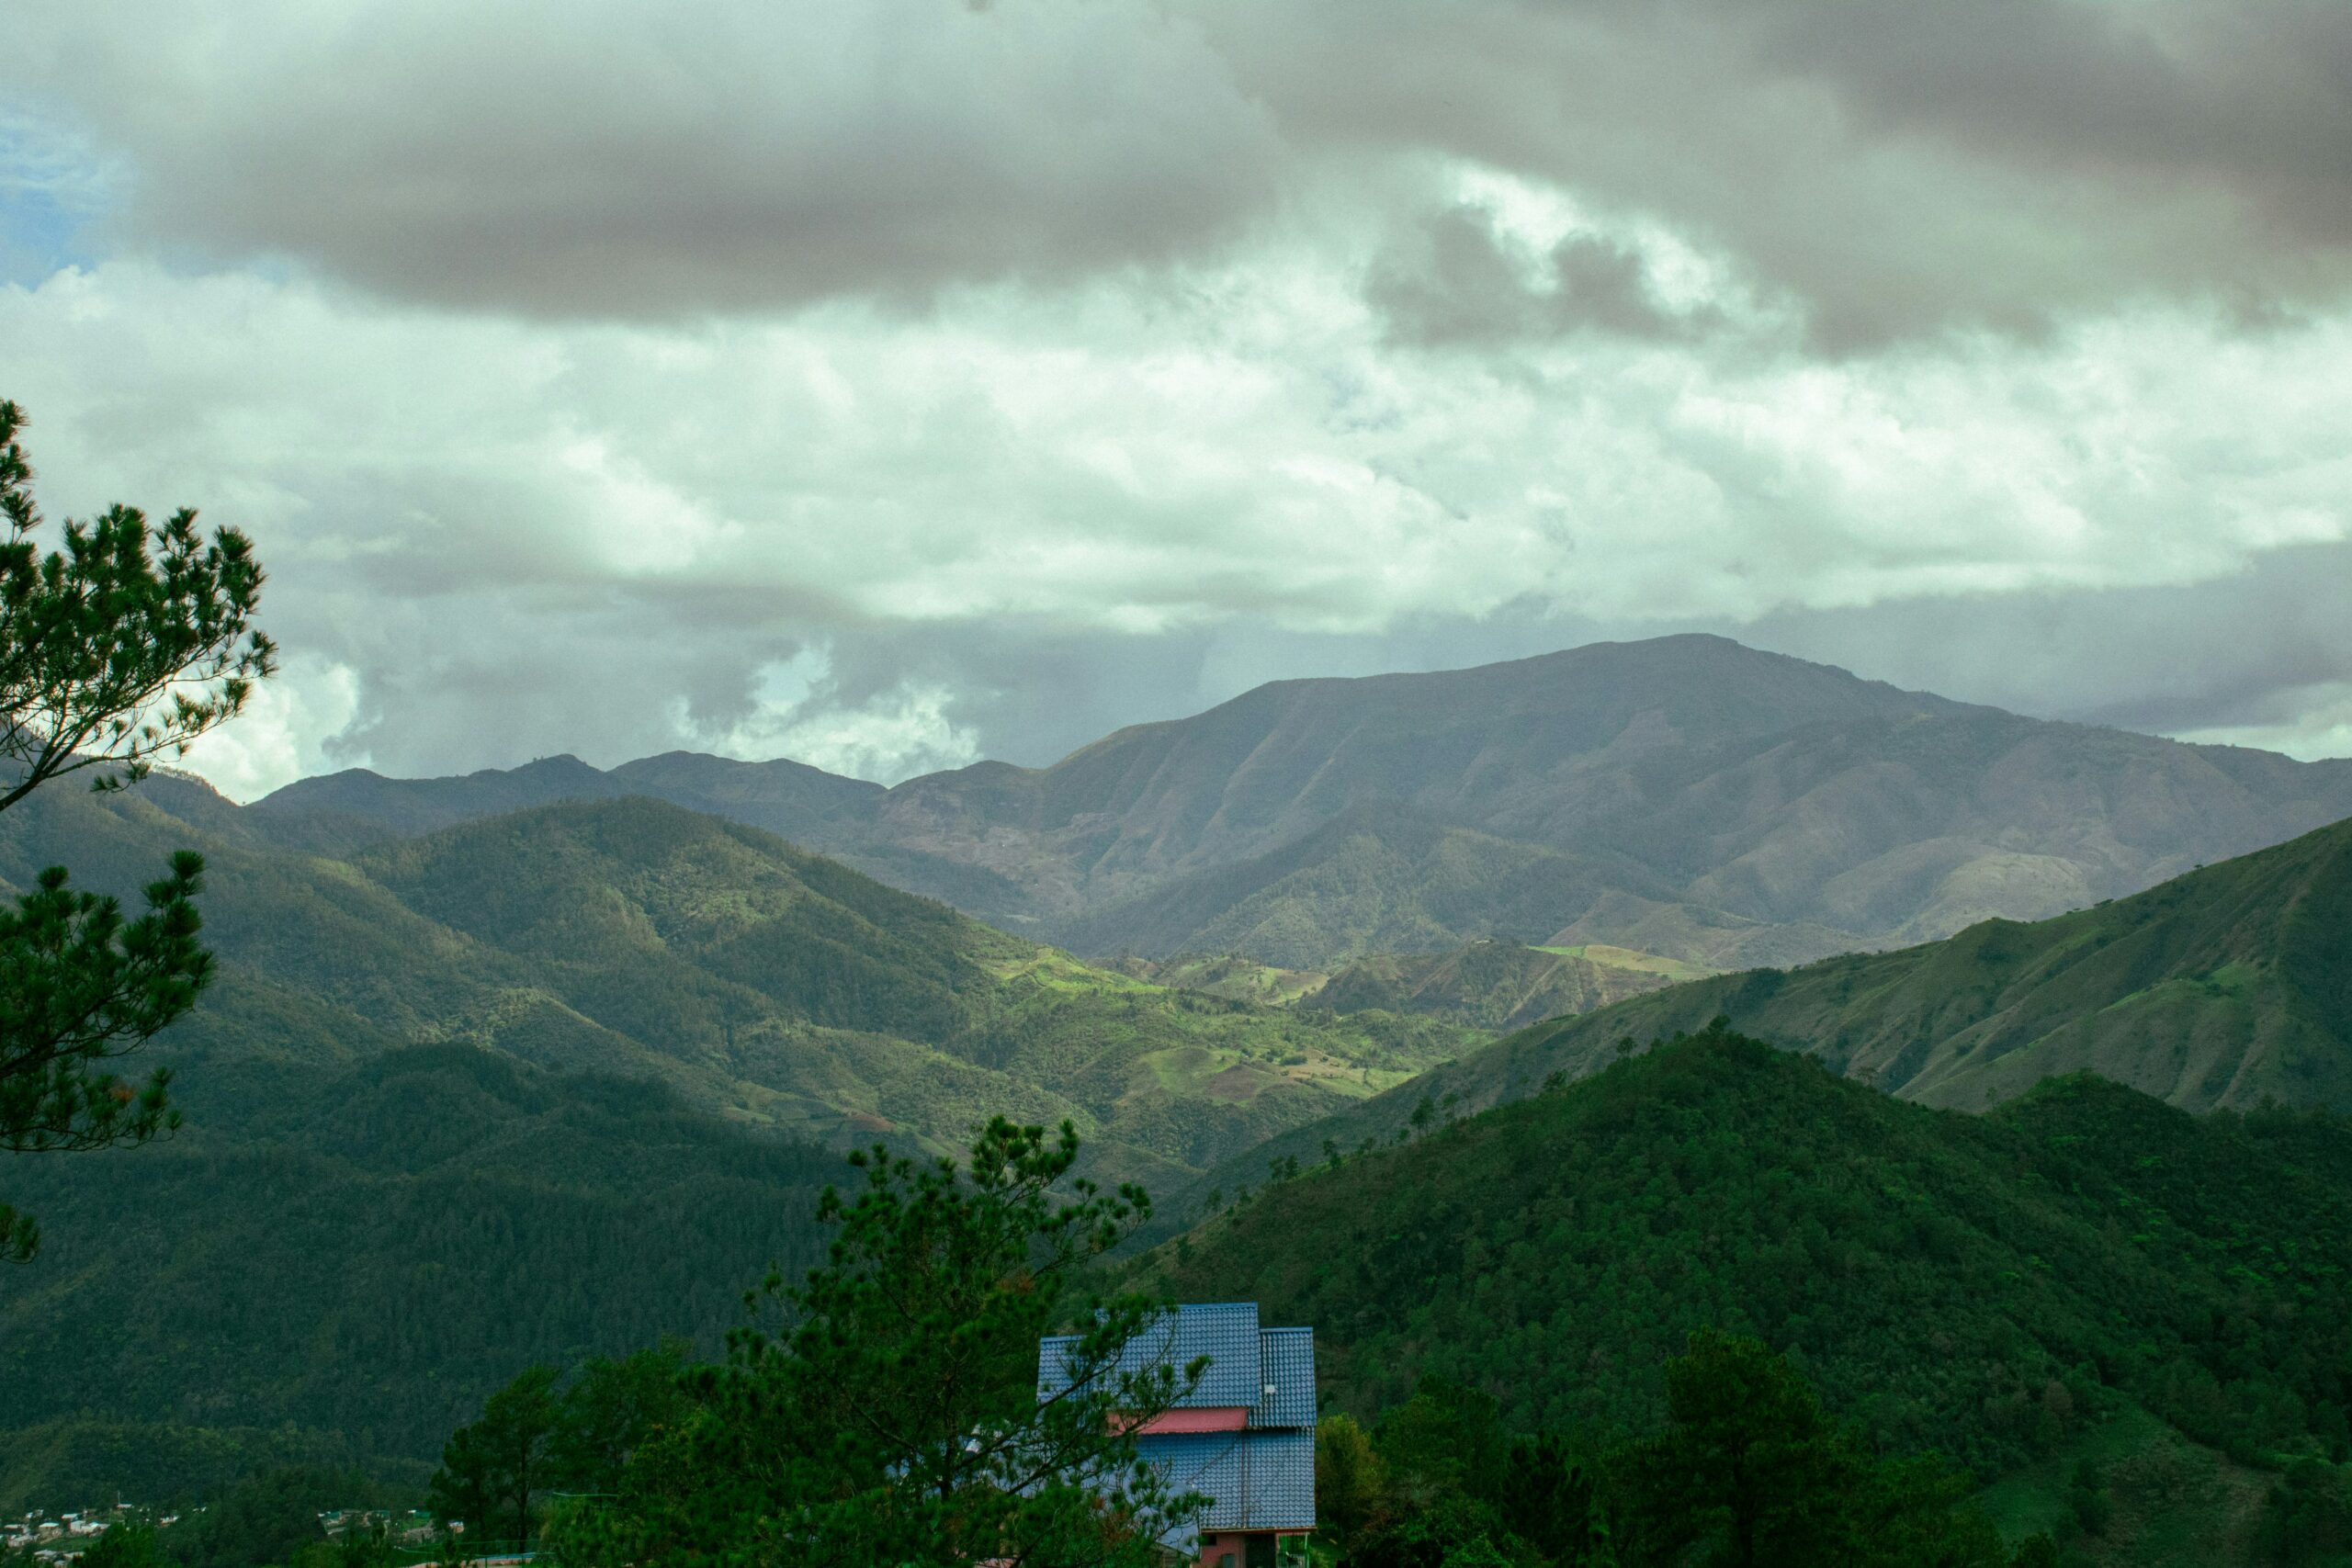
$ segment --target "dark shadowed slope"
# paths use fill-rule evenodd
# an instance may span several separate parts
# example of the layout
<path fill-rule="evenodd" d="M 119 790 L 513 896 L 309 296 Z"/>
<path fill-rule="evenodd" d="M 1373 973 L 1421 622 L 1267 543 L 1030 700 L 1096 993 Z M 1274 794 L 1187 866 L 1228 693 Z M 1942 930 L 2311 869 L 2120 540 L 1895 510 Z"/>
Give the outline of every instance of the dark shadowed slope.
<path fill-rule="evenodd" d="M 1662 880 L 1622 854 L 1582 855 L 1442 824 L 1399 806 L 1374 802 L 1355 806 L 1294 842 L 1239 863 L 1184 875 L 1072 921 L 1064 934 L 1073 950 L 1091 953 L 1241 952 L 1282 966 L 1336 966 L 1375 953 L 1430 953 L 1459 945 L 1461 931 L 1550 933 L 1632 886 L 1663 900 L 1674 896 Z M 1778 932 L 1748 922 L 1732 922 L 1749 940 Z"/>
<path fill-rule="evenodd" d="M 171 1142 L 91 1160 L 0 1156 L 0 1185 L 44 1220 L 44 1254 L 0 1290 L 0 1473 L 53 1503 L 62 1482 L 160 1501 L 210 1470 L 235 1474 L 235 1456 L 430 1462 L 449 1431 L 524 1366 L 631 1350 L 679 1333 L 712 1350 L 741 1316 L 740 1295 L 774 1263 L 805 1268 L 821 1247 L 812 1217 L 819 1191 L 846 1172 L 838 1154 L 733 1129 L 642 1080 L 541 1071 L 489 1050 L 448 1045 L 399 1048 L 345 1068 L 250 1058 L 213 1063 L 184 1078 L 191 1126 Z"/>
<path fill-rule="evenodd" d="M 1044 770 L 988 762 L 880 790 L 787 763 L 751 764 L 672 754 L 584 782 L 549 762 L 516 788 L 572 792 L 627 787 L 765 827 L 1006 926 L 1086 952 L 1245 951 L 1287 965 L 1328 968 L 1381 949 L 1443 950 L 1483 936 L 1555 944 L 1613 943 L 1721 967 L 1939 938 L 1988 916 L 2033 919 L 2119 895 L 2352 814 L 2352 762 L 2313 762 L 2022 717 L 1897 688 L 1711 637 L 1674 637 L 1440 673 L 1274 682 L 1191 718 L 1124 729 Z M 411 831 L 425 815 L 386 780 L 339 774 L 293 786 L 254 808 L 277 834 L 344 836 L 370 810 L 383 832 Z M 496 793 L 479 776 L 415 785 L 455 803 Z"/>

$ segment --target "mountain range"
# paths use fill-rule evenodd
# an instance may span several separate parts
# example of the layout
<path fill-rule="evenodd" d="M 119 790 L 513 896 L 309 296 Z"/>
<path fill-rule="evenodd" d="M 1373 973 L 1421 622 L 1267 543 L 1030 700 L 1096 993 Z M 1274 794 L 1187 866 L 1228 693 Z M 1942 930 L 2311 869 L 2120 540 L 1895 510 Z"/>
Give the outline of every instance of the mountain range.
<path fill-rule="evenodd" d="M 1718 969 L 1792 963 L 1941 938 L 1989 917 L 2035 919 L 2124 894 L 2352 814 L 2352 761 L 2312 761 L 2018 716 L 1895 687 L 1709 636 L 1607 644 L 1459 671 L 1272 682 L 1192 717 L 1125 728 L 1041 770 L 988 761 L 884 788 L 800 765 L 671 753 L 602 772 L 568 757 L 448 780 L 389 780 L 361 770 L 303 780 L 257 802 L 249 816 L 281 844 L 333 852 L 534 804 L 642 794 L 762 828 L 1004 928 L 1086 954 L 1244 953 L 1276 965 L 1328 971 L 1371 953 L 1443 952 L 1486 937 L 1546 946 L 1616 945 Z"/>

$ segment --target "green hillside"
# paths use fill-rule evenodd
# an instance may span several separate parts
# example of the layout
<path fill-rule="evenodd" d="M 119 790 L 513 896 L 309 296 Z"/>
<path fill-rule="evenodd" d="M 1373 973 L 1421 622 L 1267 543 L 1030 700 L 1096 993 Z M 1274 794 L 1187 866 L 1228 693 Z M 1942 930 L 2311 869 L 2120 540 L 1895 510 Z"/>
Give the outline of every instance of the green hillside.
<path fill-rule="evenodd" d="M 1963 1110 L 1985 1110 L 2052 1077 L 2089 1071 L 2193 1111 L 2278 1104 L 2352 1111 L 2352 820 L 2194 873 L 2140 894 L 2041 922 L 1986 921 L 1948 940 L 1893 953 L 1837 957 L 1790 971 L 1760 970 L 1711 976 L 1526 1029 L 1315 1126 L 1282 1136 L 1213 1172 L 1199 1187 L 1249 1179 L 1271 1157 L 1315 1158 L 1326 1139 L 1348 1147 L 1395 1136 L 1424 1101 L 1454 1114 L 1486 1109 L 1607 1066 L 1624 1040 L 1638 1045 L 1725 1017 L 1743 1033 L 1815 1056 L 1835 1069 L 1902 1098 Z"/>
<path fill-rule="evenodd" d="M 0 1184 L 44 1221 L 39 1261 L 0 1280 L 0 1507 L 120 1487 L 149 1499 L 265 1461 L 328 1458 L 413 1476 L 486 1394 L 531 1361 L 622 1352 L 683 1332 L 711 1349 L 740 1315 L 739 1293 L 774 1261 L 798 1267 L 815 1258 L 814 1199 L 842 1169 L 837 1154 L 730 1128 L 642 1080 L 547 1071 L 466 1045 L 399 1048 L 341 1070 L 278 1060 L 217 1063 L 184 1079 L 190 1127 L 173 1141 L 100 1157 L 0 1156 Z"/>
<path fill-rule="evenodd" d="M 1187 954 L 1166 960 L 1150 960 L 1129 954 L 1092 960 L 1097 965 L 1138 979 L 1228 999 L 1289 1006 L 1314 997 L 1333 976 L 1321 971 L 1292 969 L 1266 964 L 1246 955 L 1229 953 L 1210 955 Z"/>
<path fill-rule="evenodd" d="M 2098 907 L 2033 924 L 1988 920 L 1946 941 L 1888 953 L 1847 955 L 1794 969 L 1720 976 L 1514 1038 L 1483 1055 L 1446 1085 L 1476 1105 L 1533 1088 L 1553 1071 L 1589 1071 L 1626 1034 L 1641 1042 L 1725 1013 L 1742 1032 L 1816 1055 L 1836 1069 L 1911 1100 L 1970 1110 L 2008 1099 L 2052 1077 L 2089 1070 L 2192 1111 L 2255 1107 L 2267 1100 L 2352 1111 L 2352 820 Z"/>
<path fill-rule="evenodd" d="M 1079 964 L 743 826 L 637 797 L 541 807 L 333 857 L 289 851 L 199 784 L 162 778 L 119 796 L 45 791 L 0 818 L 0 891 L 62 861 L 89 886 L 133 889 L 183 844 L 207 853 L 206 937 L 220 956 L 218 983 L 145 1055 L 174 1066 L 188 1127 L 166 1145 L 96 1157 L 0 1156 L 0 1191 L 43 1224 L 38 1264 L 0 1283 L 0 1478 L 19 1494 L 74 1477 L 138 1485 L 160 1465 L 198 1477 L 288 1456 L 391 1466 L 429 1459 L 458 1416 L 521 1365 L 633 1347 L 673 1328 L 714 1337 L 771 1258 L 800 1257 L 806 1219 L 846 1143 L 956 1148 L 989 1113 L 1080 1125 L 1096 1172 L 1170 1189 L 1203 1167 L 1399 1081 L 1481 1037 L 1431 1019 L 1306 1014 L 1153 985 Z"/>
<path fill-rule="evenodd" d="M 1396 1080 L 1462 1045 L 1461 1033 L 1397 1020 L 1324 1021 L 1152 987 L 1074 962 L 746 828 L 642 799 L 518 813 L 369 852 L 357 867 L 413 910 L 528 966 L 536 987 L 560 1007 L 699 1077 L 710 1096 L 740 1113 L 805 1125 L 844 1111 L 857 1126 L 953 1147 L 978 1118 L 999 1109 L 1035 1122 L 1074 1118 L 1107 1163 L 1124 1172 L 1159 1175 L 1198 1166 Z M 548 1054 L 528 1015 L 519 1027 L 493 1020 L 486 1037 L 527 1056 Z"/>
<path fill-rule="evenodd" d="M 1475 1042 L 1472 1032 L 1431 1020 L 1303 1014 L 1191 994 L 1086 966 L 741 825 L 638 797 L 561 805 L 468 823 L 337 860 L 275 850 L 238 816 L 201 828 L 203 795 L 183 784 L 159 797 L 37 796 L 0 822 L 0 880 L 21 886 L 41 865 L 63 860 L 93 886 L 130 888 L 152 874 L 170 847 L 192 843 L 209 856 L 207 935 L 221 959 L 220 983 L 155 1049 L 184 1063 L 256 1053 L 322 1063 L 352 1062 L 401 1042 L 469 1041 L 545 1066 L 644 1075 L 666 1082 L 689 1102 L 756 1124 L 834 1143 L 891 1134 L 929 1147 L 956 1147 L 989 1113 L 1080 1124 L 1102 1169 L 1168 1182 L 1397 1081 Z"/>
<path fill-rule="evenodd" d="M 1989 1478 L 2033 1470 L 2130 1432 L 2133 1454 L 2163 1445 L 2228 1491 L 2261 1498 L 2247 1472 L 2300 1452 L 2344 1461 L 2352 1350 L 2352 1124 L 2284 1113 L 2198 1118 L 2090 1077 L 2061 1080 L 1983 1117 L 1908 1105 L 1736 1034 L 1679 1038 L 1584 1080 L 1273 1185 L 1141 1261 L 1141 1271 L 1184 1300 L 1257 1300 L 1269 1321 L 1314 1323 L 1326 1394 L 1341 1408 L 1366 1415 L 1399 1402 L 1432 1375 L 1487 1391 L 1516 1427 L 1600 1434 L 1648 1426 L 1660 1406 L 1659 1369 L 1692 1329 L 1710 1324 L 1757 1335 L 1791 1356 L 1838 1411 L 1889 1452 L 1939 1449 Z M 2020 1529 L 2050 1501 L 2030 1488 L 2007 1501 Z"/>

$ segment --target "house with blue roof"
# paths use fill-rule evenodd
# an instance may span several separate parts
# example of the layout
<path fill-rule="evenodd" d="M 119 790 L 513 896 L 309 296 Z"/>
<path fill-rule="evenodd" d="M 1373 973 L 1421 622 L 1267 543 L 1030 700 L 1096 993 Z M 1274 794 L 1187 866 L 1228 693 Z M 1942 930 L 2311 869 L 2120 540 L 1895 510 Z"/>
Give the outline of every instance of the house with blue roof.
<path fill-rule="evenodd" d="M 1159 1470 L 1172 1493 L 1194 1492 L 1211 1499 L 1206 1508 L 1164 1543 L 1183 1562 L 1203 1568 L 1307 1568 L 1307 1542 L 1316 1524 L 1314 1476 L 1315 1381 L 1312 1329 L 1305 1327 L 1262 1327 L 1255 1303 L 1180 1305 L 1124 1348 L 1118 1371 L 1141 1373 L 1164 1365 L 1180 1372 L 1199 1357 L 1209 1362 L 1197 1383 L 1170 1408 L 1137 1429 L 1139 1454 Z M 1066 1359 L 1079 1341 L 1072 1336 L 1042 1340 L 1038 1384 L 1041 1402 L 1068 1391 L 1072 1376 Z"/>

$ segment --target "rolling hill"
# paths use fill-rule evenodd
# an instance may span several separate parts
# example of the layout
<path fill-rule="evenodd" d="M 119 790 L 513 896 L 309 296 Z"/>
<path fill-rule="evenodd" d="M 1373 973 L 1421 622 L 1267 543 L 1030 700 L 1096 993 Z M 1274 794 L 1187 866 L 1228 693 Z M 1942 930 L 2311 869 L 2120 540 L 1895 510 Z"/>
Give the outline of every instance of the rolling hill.
<path fill-rule="evenodd" d="M 1883 1452 L 1941 1450 L 1985 1478 L 2065 1471 L 2074 1457 L 2102 1453 L 2129 1517 L 2094 1548 L 2098 1561 L 2251 1561 L 2250 1523 L 2286 1455 L 2344 1456 L 2352 1312 L 2340 1282 L 2352 1267 L 2352 1125 L 2335 1117 L 2273 1113 L 2199 1118 L 2095 1077 L 2061 1078 L 1980 1117 L 1903 1102 L 1759 1043 L 1714 1032 L 1677 1039 L 1588 1078 L 1272 1184 L 1137 1262 L 1138 1278 L 1186 1300 L 1255 1300 L 1270 1321 L 1314 1323 L 1326 1400 L 1368 1416 L 1438 1377 L 1492 1394 L 1513 1427 L 1598 1437 L 1648 1426 L 1661 1405 L 1660 1367 L 1702 1325 L 1753 1334 L 1786 1354 Z M 2005 1498 L 2012 1529 L 2075 1531 L 2063 1482 Z M 2123 1555 L 2143 1513 L 2187 1515 L 2188 1539 L 2169 1555 Z"/>
<path fill-rule="evenodd" d="M 345 1066 L 399 1044 L 465 1041 L 548 1068 L 631 1074 L 664 1081 L 688 1102 L 750 1123 L 837 1145 L 886 1134 L 931 1149 L 957 1147 L 989 1113 L 1079 1123 L 1106 1172 L 1168 1181 L 1455 1054 L 1475 1037 L 1434 1020 L 1299 1013 L 1194 995 L 1091 968 L 746 827 L 637 796 L 563 805 L 475 820 L 335 859 L 275 848 L 236 810 L 187 780 L 108 798 L 47 791 L 0 818 L 0 882 L 22 886 L 41 864 L 67 863 L 87 885 L 128 890 L 153 874 L 170 848 L 190 843 L 208 853 L 207 934 L 220 961 L 220 984 L 154 1050 L 185 1064 L 254 1054 Z"/>
<path fill-rule="evenodd" d="M 677 753 L 601 773 L 566 758 L 457 780 L 391 781 L 356 772 L 301 781 L 254 807 L 254 825 L 285 842 L 341 847 L 534 801 L 643 793 L 771 829 L 999 925 L 1083 953 L 1244 953 L 1285 967 L 1329 970 L 1376 952 L 1442 952 L 1485 937 L 1544 945 L 1613 944 L 1724 969 L 1939 939 L 1989 917 L 2032 920 L 2121 895 L 2352 814 L 2352 761 L 2317 762 L 2029 718 L 1863 680 L 1845 671 L 1695 636 L 1603 645 L 1459 671 L 1270 683 L 1193 717 L 1123 729 L 1042 770 L 987 761 L 884 789 L 786 762 L 749 763 Z"/>
<path fill-rule="evenodd" d="M 1426 1101 L 1439 1116 L 1480 1111 L 1602 1069 L 1625 1052 L 1725 1016 L 1735 1028 L 1906 1100 L 1976 1111 L 2025 1094 L 2042 1080 L 2089 1071 L 2191 1111 L 2280 1105 L 2352 1111 L 2352 819 L 2097 907 L 2039 922 L 1985 921 L 1948 940 L 1889 953 L 1838 956 L 1787 971 L 1767 969 L 1713 976 L 1632 998 L 1589 1013 L 1537 1023 L 1431 1071 L 1412 1084 L 1338 1111 L 1325 1122 L 1281 1135 L 1195 1181 L 1193 1191 L 1258 1178 L 1269 1158 L 1315 1158 L 1327 1139 L 1349 1148 L 1395 1137 Z"/>
<path fill-rule="evenodd" d="M 1464 1076 L 1525 1084 L 1530 1070 L 1578 1072 L 1601 1060 L 1624 1034 L 1644 1041 L 1724 1014 L 1743 1032 L 1820 1056 L 1831 1067 L 1905 1098 L 1966 1110 L 2016 1097 L 2045 1078 L 2088 1070 L 2192 1111 L 2253 1108 L 2267 1101 L 2352 1111 L 2352 820 L 2098 907 L 2034 924 L 1988 920 L 1950 940 L 1894 953 L 1833 958 L 1792 971 L 1719 976 L 1516 1037 L 1480 1055 Z"/>

